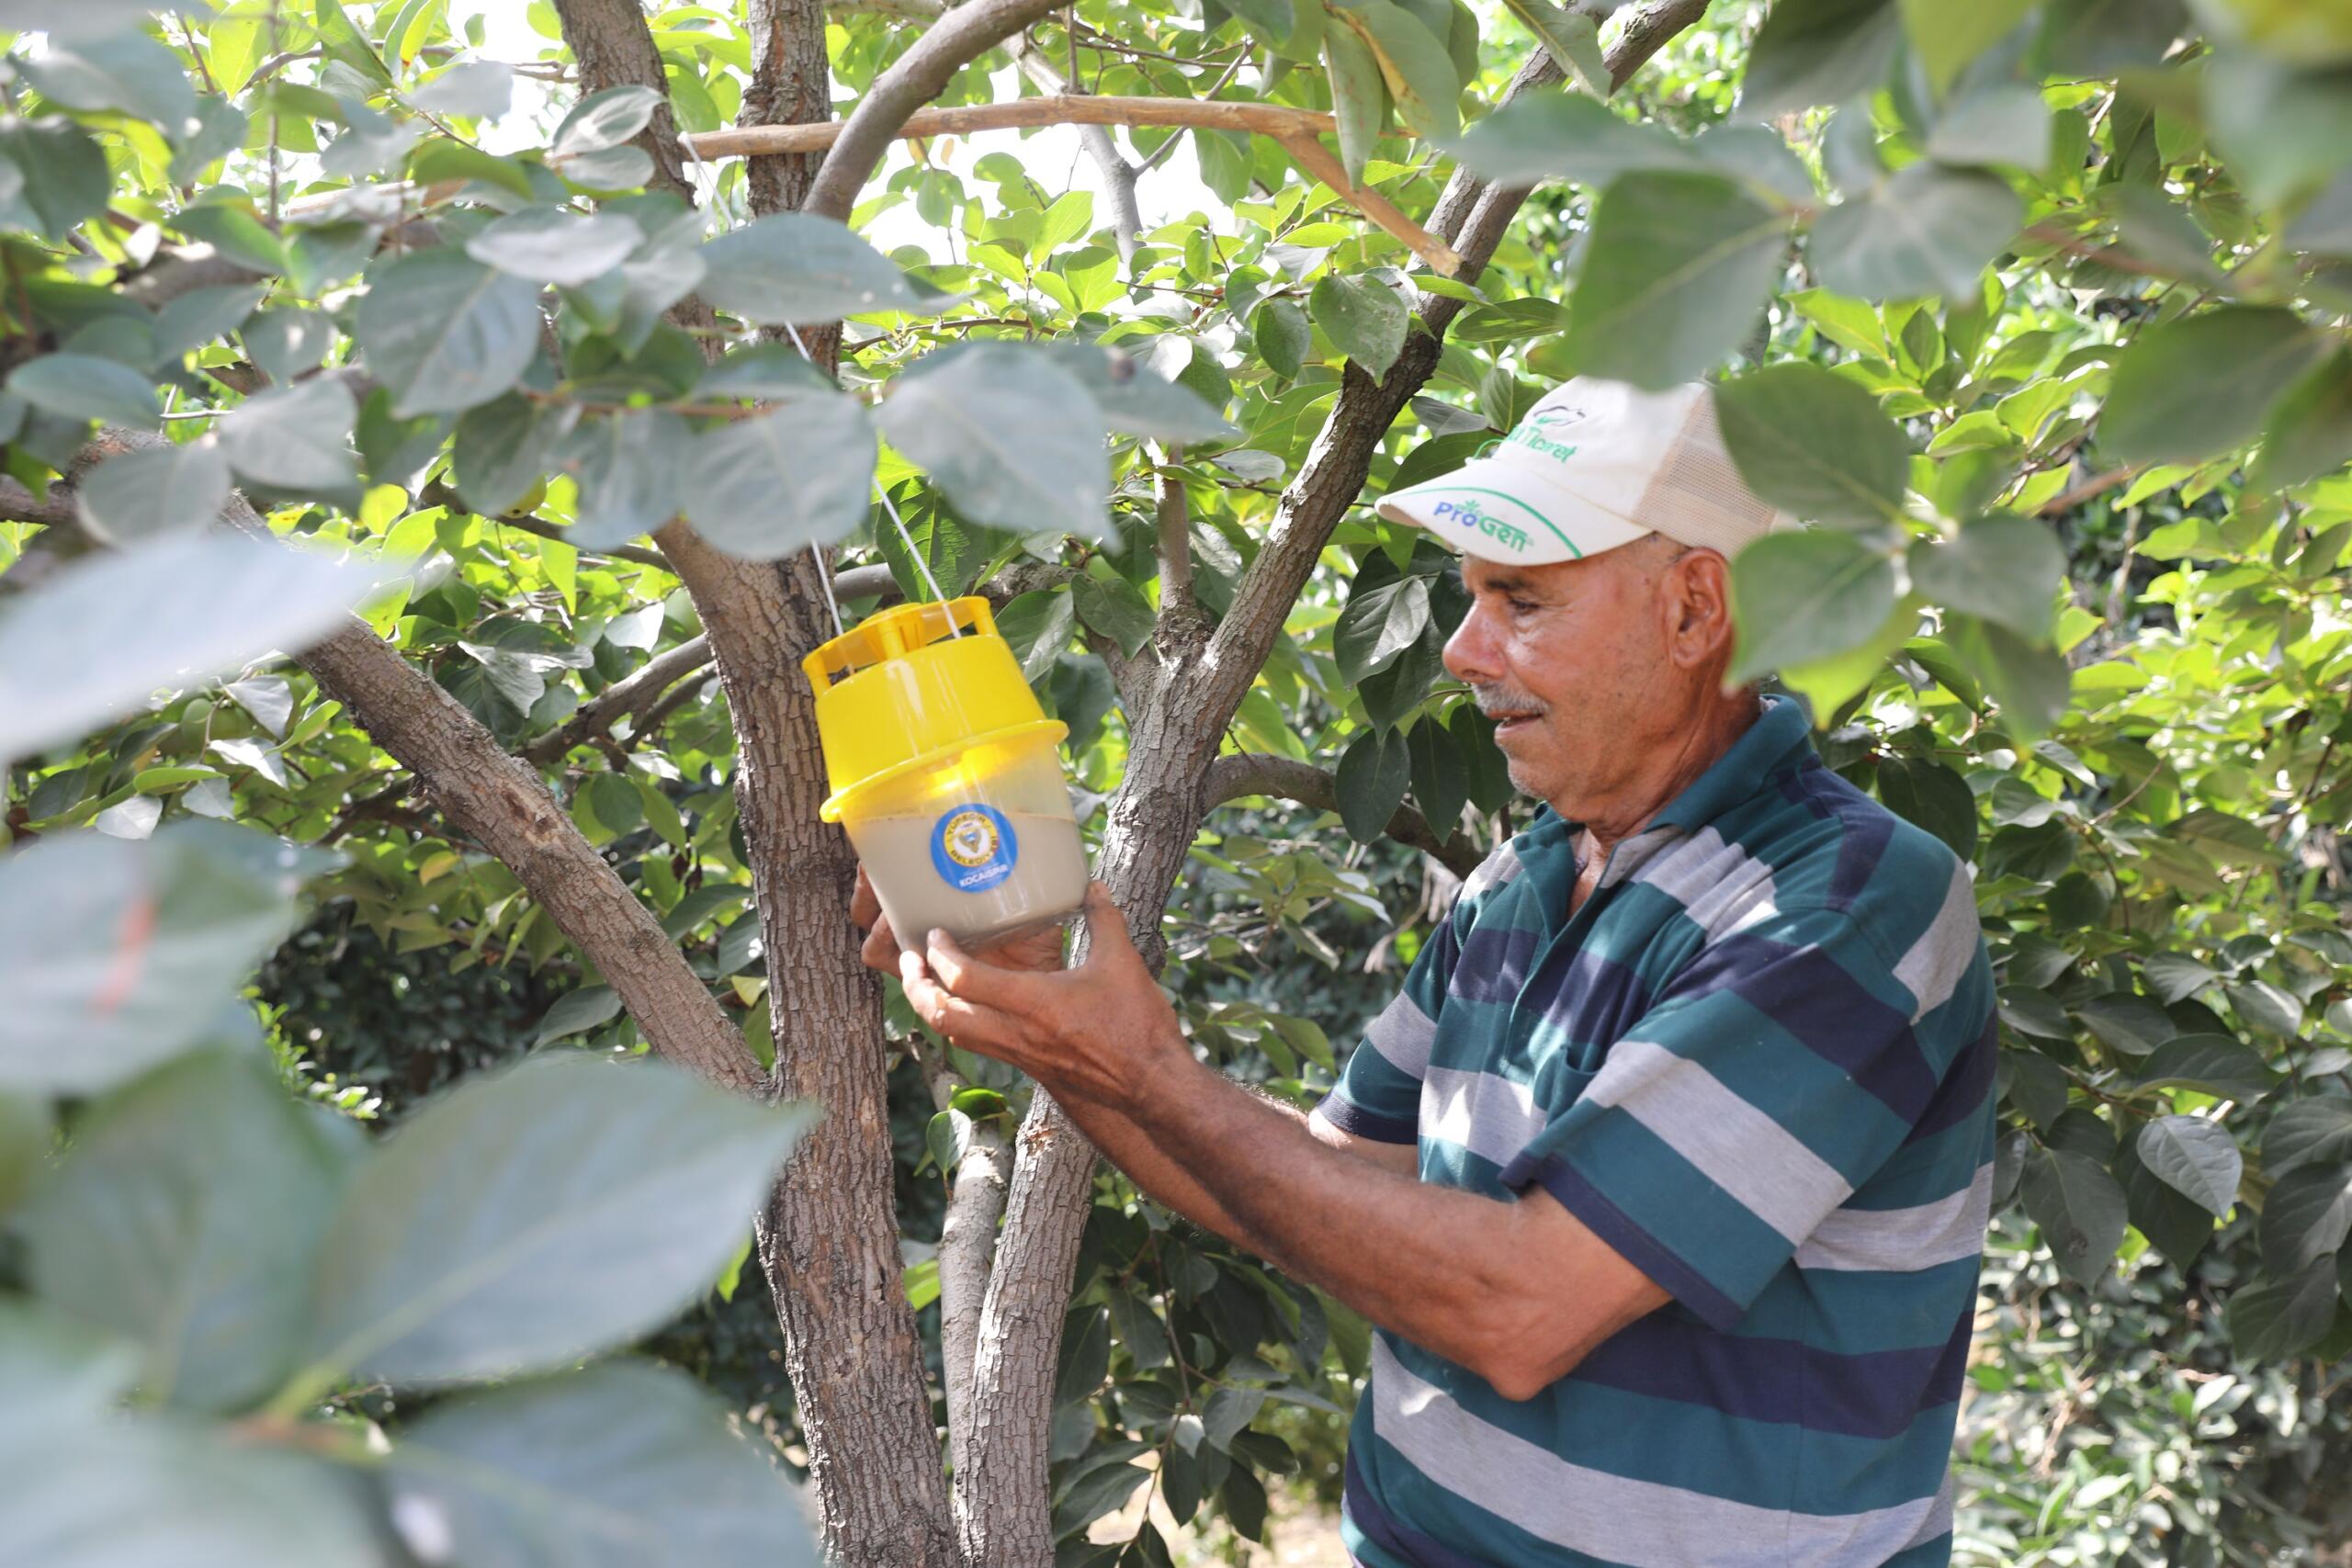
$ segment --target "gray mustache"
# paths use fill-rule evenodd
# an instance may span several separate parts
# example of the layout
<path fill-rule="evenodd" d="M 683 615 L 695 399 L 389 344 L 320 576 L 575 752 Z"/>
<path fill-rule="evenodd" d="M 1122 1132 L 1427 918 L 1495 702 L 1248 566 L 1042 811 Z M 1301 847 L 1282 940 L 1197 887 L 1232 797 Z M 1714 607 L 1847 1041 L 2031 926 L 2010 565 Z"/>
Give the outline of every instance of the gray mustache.
<path fill-rule="evenodd" d="M 1509 694 L 1490 689 L 1473 689 L 1473 698 L 1481 714 L 1491 719 L 1541 716 L 1548 711 L 1548 706 L 1525 694 Z"/>

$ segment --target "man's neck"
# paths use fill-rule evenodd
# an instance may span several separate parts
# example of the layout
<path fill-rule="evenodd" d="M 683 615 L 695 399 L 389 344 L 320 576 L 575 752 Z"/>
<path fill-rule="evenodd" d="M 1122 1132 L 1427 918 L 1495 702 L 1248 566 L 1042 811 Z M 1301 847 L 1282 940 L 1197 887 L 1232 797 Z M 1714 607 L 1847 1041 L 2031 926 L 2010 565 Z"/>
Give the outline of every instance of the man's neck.
<path fill-rule="evenodd" d="M 1644 829 L 1654 817 L 1722 758 L 1763 714 L 1761 698 L 1744 694 L 1709 703 L 1699 720 L 1687 728 L 1679 744 L 1662 753 L 1615 799 L 1598 811 L 1589 810 L 1581 824 L 1580 859 L 1588 876 L 1597 880 L 1600 867 L 1616 844 Z"/>

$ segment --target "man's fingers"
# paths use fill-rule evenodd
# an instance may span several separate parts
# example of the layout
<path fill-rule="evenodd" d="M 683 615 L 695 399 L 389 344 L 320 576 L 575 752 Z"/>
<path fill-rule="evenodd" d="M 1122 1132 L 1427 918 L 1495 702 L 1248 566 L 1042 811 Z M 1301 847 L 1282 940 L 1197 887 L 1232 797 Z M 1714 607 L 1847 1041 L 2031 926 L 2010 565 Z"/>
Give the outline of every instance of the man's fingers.
<path fill-rule="evenodd" d="M 901 950 L 887 917 L 877 914 L 865 938 L 861 949 L 861 959 L 867 966 L 887 974 L 899 973 Z"/>
<path fill-rule="evenodd" d="M 1133 952 L 1133 942 L 1124 915 L 1115 903 L 1106 885 L 1099 880 L 1090 884 L 1082 908 L 1088 923 L 1090 941 L 1090 955 L 1114 948 Z"/>
<path fill-rule="evenodd" d="M 858 866 L 851 908 L 852 919 L 862 929 L 872 931 L 882 918 L 878 897 L 861 862 Z"/>
<path fill-rule="evenodd" d="M 901 950 L 898 967 L 909 1005 L 928 1026 L 963 1047 L 996 1055 L 1015 1034 L 1007 1029 L 1003 1015 L 954 995 L 933 977 L 921 951 Z"/>
<path fill-rule="evenodd" d="M 1046 994 L 1039 989 L 1041 984 L 1051 984 L 1045 976 L 1025 969 L 1006 967 L 968 953 L 943 930 L 931 931 L 925 953 L 931 969 L 948 991 L 959 998 L 1016 1016 L 1034 1015 L 1045 1007 Z"/>

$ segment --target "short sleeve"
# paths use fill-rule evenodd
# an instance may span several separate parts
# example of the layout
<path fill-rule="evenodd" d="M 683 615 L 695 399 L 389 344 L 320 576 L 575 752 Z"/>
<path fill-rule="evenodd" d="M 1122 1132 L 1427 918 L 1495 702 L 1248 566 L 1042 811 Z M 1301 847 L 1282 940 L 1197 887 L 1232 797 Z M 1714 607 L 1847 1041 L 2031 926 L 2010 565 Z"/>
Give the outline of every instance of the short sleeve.
<path fill-rule="evenodd" d="M 1345 1063 L 1338 1085 L 1317 1108 L 1323 1119 L 1348 1134 L 1377 1142 L 1408 1145 L 1417 1143 L 1420 1094 L 1437 1030 L 1437 1021 L 1460 950 L 1453 919 L 1442 922 L 1415 960 L 1397 996 L 1368 1025 L 1361 1043 Z"/>
<path fill-rule="evenodd" d="M 1706 1322 L 1726 1330 L 1744 1314 L 1804 1239 L 1898 1148 L 1934 1098 L 1942 1071 L 1914 1027 L 1924 1007 L 1854 917 L 1839 910 L 1781 911 L 1702 948 L 1645 1014 L 1615 1043 L 1584 1092 L 1551 1120 L 1502 1174 L 1505 1185 L 1522 1191 L 1540 1184 L 1612 1247 Z M 1939 972 L 1967 967 L 1981 945 L 1971 907 L 1966 921 L 1939 921 L 1919 939 L 1954 950 L 1938 960 Z"/>

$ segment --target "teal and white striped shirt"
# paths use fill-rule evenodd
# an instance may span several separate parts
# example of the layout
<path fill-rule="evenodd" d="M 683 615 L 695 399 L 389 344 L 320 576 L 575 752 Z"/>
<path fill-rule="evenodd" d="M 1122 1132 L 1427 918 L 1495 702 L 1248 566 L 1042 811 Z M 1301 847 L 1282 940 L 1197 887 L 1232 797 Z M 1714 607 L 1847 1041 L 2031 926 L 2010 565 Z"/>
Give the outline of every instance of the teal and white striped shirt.
<path fill-rule="evenodd" d="M 1796 705 L 1776 700 L 1727 754 L 1610 858 L 1597 889 L 1571 918 L 1574 829 L 1548 811 L 1480 867 L 1321 1107 L 1327 1119 L 1359 1136 L 1418 1145 L 1421 1179 L 1503 1197 L 1542 1186 L 1673 1297 L 1532 1401 L 1509 1401 L 1472 1372 L 1384 1331 L 1351 1436 L 1343 1531 L 1366 1568 L 1544 1568 L 1572 1564 L 1943 1564 L 1950 1555 L 1949 1461 L 1990 1195 L 1996 1048 L 1992 982 L 1966 867 L 1939 840 L 1897 818 L 1821 764 Z"/>

